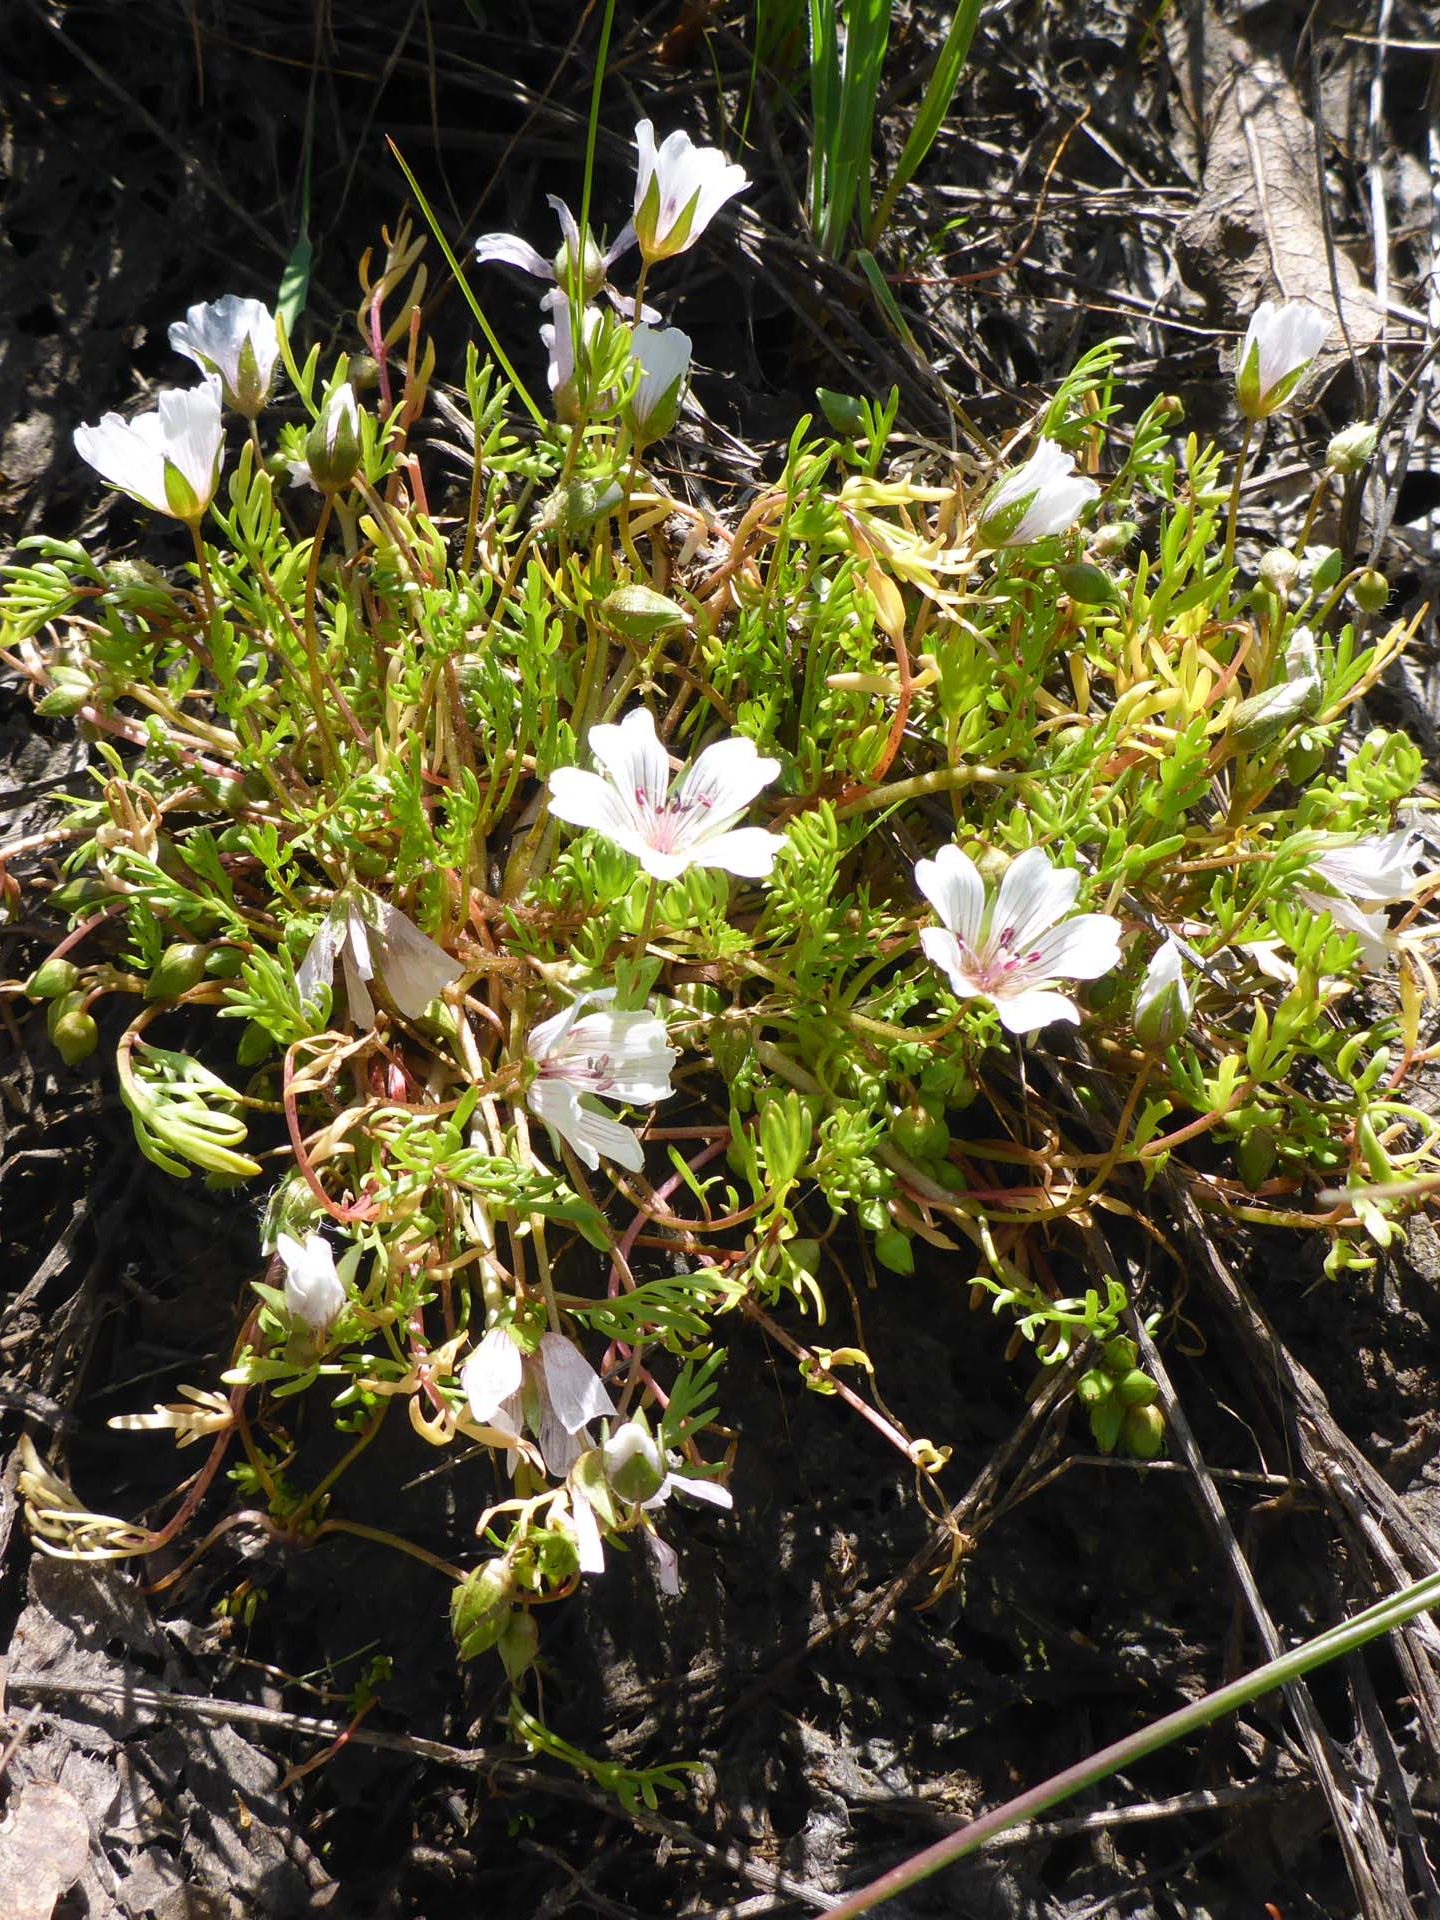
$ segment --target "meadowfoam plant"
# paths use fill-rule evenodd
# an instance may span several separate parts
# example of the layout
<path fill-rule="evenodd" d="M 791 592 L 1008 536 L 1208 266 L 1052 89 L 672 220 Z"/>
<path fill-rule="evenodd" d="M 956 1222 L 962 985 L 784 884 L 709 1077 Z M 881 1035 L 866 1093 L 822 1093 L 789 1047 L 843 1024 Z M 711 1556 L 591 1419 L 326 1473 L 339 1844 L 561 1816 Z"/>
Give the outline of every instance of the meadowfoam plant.
<path fill-rule="evenodd" d="M 1233 566 L 1239 455 L 1181 433 L 1173 400 L 1127 418 L 1123 342 L 1089 352 L 1035 422 L 1023 465 L 979 446 L 954 467 L 913 471 L 888 447 L 896 400 L 857 399 L 846 434 L 801 419 L 773 479 L 718 519 L 666 488 L 644 455 L 677 419 L 691 346 L 636 294 L 598 304 L 629 233 L 603 250 L 565 208 L 553 263 L 513 236 L 486 236 L 480 256 L 541 278 L 555 417 L 533 432 L 493 361 L 472 347 L 461 377 L 473 444 L 459 490 L 414 445 L 434 365 L 401 287 L 414 250 L 399 244 L 366 294 L 364 347 L 391 341 L 367 387 L 358 361 L 269 356 L 266 310 L 232 295 L 192 312 L 173 337 L 211 376 L 128 425 L 112 414 L 76 442 L 104 479 L 194 530 L 194 559 L 165 567 L 37 537 L 3 573 L 4 654 L 47 716 L 74 718 L 94 744 L 91 786 L 38 841 L 32 899 L 68 929 L 24 988 L 69 1063 L 96 1049 L 102 1002 L 124 1002 L 114 1066 L 141 1153 L 264 1210 L 251 1305 L 214 1391 L 123 1421 L 212 1445 L 191 1512 L 222 1466 L 281 1541 L 315 1545 L 349 1525 L 346 1476 L 291 1457 L 285 1403 L 309 1394 L 359 1450 L 396 1410 L 434 1448 L 492 1454 L 491 1501 L 443 1554 L 394 1538 L 449 1581 L 458 1648 L 505 1661 L 517 1734 L 546 1753 L 564 1748 L 523 1702 L 541 1602 L 589 1579 L 640 1578 L 607 1544 L 644 1538 L 665 1591 L 681 1592 L 695 1501 L 745 1514 L 746 1453 L 720 1441 L 725 1349 L 743 1314 L 785 1332 L 806 1381 L 868 1415 L 926 1473 L 943 1470 L 948 1436 L 904 1434 L 836 1374 L 871 1357 L 814 1345 L 847 1274 L 900 1291 L 923 1249 L 1043 1367 L 1082 1353 L 1078 1397 L 1099 1446 L 1153 1457 L 1166 1431 L 1126 1316 L 1166 1320 L 1165 1273 L 1137 1300 L 1124 1261 L 1096 1276 L 1096 1217 L 1175 1210 L 1322 1235 L 1330 1275 L 1370 1264 L 1439 1175 L 1436 1120 L 1406 1093 L 1425 1048 L 1429 878 L 1412 808 L 1421 755 L 1401 733 L 1349 730 L 1347 717 L 1411 637 L 1339 551 Z M 649 293 L 744 183 L 733 161 L 641 123 L 633 214 Z M 1239 369 L 1246 442 L 1298 379 L 1316 329 L 1258 316 Z M 48 1552 L 143 1554 L 155 1537 L 50 1499 L 36 1523 Z"/>

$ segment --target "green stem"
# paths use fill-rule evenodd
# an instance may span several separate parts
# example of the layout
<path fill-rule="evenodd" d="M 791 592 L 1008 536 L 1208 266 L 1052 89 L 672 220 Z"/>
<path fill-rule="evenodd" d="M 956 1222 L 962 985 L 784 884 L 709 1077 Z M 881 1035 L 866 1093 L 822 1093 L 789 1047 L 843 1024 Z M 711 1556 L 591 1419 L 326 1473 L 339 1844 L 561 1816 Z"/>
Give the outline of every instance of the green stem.
<path fill-rule="evenodd" d="M 313 536 L 305 586 L 303 638 L 306 653 L 314 715 L 329 775 L 338 781 L 340 771 L 338 748 L 329 721 L 319 655 L 316 609 L 319 567 L 324 537 L 333 510 L 334 496 L 327 492 L 324 497 L 319 520 Z"/>
<path fill-rule="evenodd" d="M 1289 1685 L 1317 1667 L 1349 1653 L 1440 1604 L 1440 1574 L 1435 1574 L 1380 1602 L 1299 1647 L 1112 1744 L 961 1828 L 861 1889 L 832 1911 L 831 1920 L 853 1920 L 941 1869 L 969 1855 L 998 1834 L 1032 1818 L 1179 1739 L 1196 1732 L 1279 1687 Z"/>
<path fill-rule="evenodd" d="M 1223 562 L 1223 569 L 1228 572 L 1233 565 L 1242 482 L 1254 431 L 1254 421 L 1247 420 L 1234 474 L 1229 504 Z"/>

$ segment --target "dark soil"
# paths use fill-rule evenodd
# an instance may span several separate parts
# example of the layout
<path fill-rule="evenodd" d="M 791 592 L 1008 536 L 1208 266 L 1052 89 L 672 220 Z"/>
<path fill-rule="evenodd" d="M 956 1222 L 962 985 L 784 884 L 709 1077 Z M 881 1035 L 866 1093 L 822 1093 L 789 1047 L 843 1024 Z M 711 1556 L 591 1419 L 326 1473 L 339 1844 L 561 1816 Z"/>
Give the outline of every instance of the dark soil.
<path fill-rule="evenodd" d="M 636 1767 L 701 1760 L 690 1789 L 633 1815 L 578 1776 L 508 1743 L 498 1666 L 455 1662 L 442 1578 L 360 1540 L 282 1554 L 242 1522 L 195 1548 L 243 1500 L 218 1492 L 171 1554 L 131 1567 L 70 1567 L 32 1554 L 14 1499 L 22 1431 L 96 1512 L 168 1514 L 177 1460 L 163 1439 L 110 1433 L 106 1419 L 212 1381 L 255 1273 L 250 1210 L 140 1160 L 105 1057 L 66 1072 L 27 1002 L 8 1000 L 0 1105 L 9 1295 L 0 1317 L 0 1645 L 8 1644 L 8 1807 L 31 1781 L 57 1781 L 84 1814 L 83 1869 L 54 1912 L 74 1916 L 508 1915 L 816 1912 L 944 1831 L 1264 1658 L 1234 1572 L 1243 1552 L 1283 1642 L 1300 1640 L 1440 1557 L 1440 1239 L 1421 1220 L 1404 1255 L 1371 1279 L 1320 1284 L 1314 1251 L 1276 1236 L 1214 1249 L 1197 1232 L 1149 1272 L 1164 1357 L 1198 1449 L 1146 1469 L 1096 1459 L 1059 1391 L 1034 1412 L 1035 1372 L 950 1263 L 857 1291 L 861 1328 L 841 1295 L 827 1339 L 866 1346 L 895 1419 L 955 1452 L 938 1485 L 956 1511 L 950 1580 L 938 1502 L 872 1428 L 803 1387 L 792 1360 L 736 1316 L 724 1399 L 738 1440 L 733 1516 L 685 1515 L 682 1604 L 663 1600 L 643 1556 L 626 1556 L 544 1624 L 543 1715 L 569 1742 Z M 1350 503 L 1351 531 L 1415 605 L 1435 592 L 1440 483 L 1430 385 L 1405 388 L 1434 332 L 1375 306 L 1371 166 L 1389 209 L 1389 301 L 1419 317 L 1436 260 L 1425 136 L 1440 67 L 1423 52 L 1376 53 L 1374 10 L 1019 3 L 988 12 L 949 126 L 881 251 L 921 353 L 893 342 L 860 280 L 814 258 L 797 210 L 804 165 L 799 66 L 752 87 L 743 7 L 621 0 L 603 105 L 595 206 L 625 210 L 634 118 L 737 144 L 749 108 L 746 208 L 675 272 L 672 310 L 692 334 L 713 432 L 681 448 L 689 485 L 724 506 L 773 461 L 819 385 L 902 393 L 901 427 L 942 457 L 956 432 L 951 399 L 980 430 L 1009 426 L 1096 340 L 1132 337 L 1136 410 L 1157 389 L 1180 393 L 1199 432 L 1226 423 L 1218 356 L 1282 262 L 1351 289 L 1354 343 L 1319 410 L 1276 431 L 1245 531 L 1266 544 L 1294 525 L 1296 451 L 1388 403 L 1409 466 Z M 268 0 L 11 0 L 0 81 L 8 185 L 0 212 L 0 539 L 77 530 L 122 551 L 141 528 L 72 455 L 70 428 L 177 376 L 164 329 L 191 302 L 231 291 L 270 297 L 300 229 L 307 169 L 315 269 L 309 324 L 351 346 L 358 260 L 406 205 L 383 135 L 402 147 L 460 251 L 482 230 L 516 228 L 549 250 L 548 191 L 576 200 L 601 11 L 564 1 L 283 8 Z M 1356 1834 L 1347 1856 L 1291 1709 L 1274 1697 L 896 1902 L 888 1912 L 972 1919 L 1436 1915 L 1437 1635 L 1425 1626 L 1319 1677 L 1309 1691 Z M 494 1483 L 480 1462 L 454 1467 L 396 1424 L 343 1483 L 346 1514 L 463 1559 Z M 14 841 L 43 826 L 54 789 L 83 782 L 83 747 L 0 683 L 0 735 Z M 892 154 L 947 13 L 898 7 L 885 138 Z M 494 270 L 476 285 L 527 377 L 541 366 L 531 285 Z M 0 972 L 21 977 L 61 932 L 28 894 L 9 926 Z M 1385 696 L 1433 754 L 1432 645 Z M 357 1737 L 323 1758 L 373 1655 L 394 1665 Z M 459 368 L 468 320 L 438 272 L 432 315 L 442 370 Z M 1434 41 L 1433 14 L 1405 0 L 1384 12 L 1394 41 Z M 1195 1460 L 1212 1474 L 1236 1548 L 1196 1499 Z M 0 1885 L 0 1920 L 28 1920 L 37 1907 Z M 1259 138 L 1267 193 L 1238 167 Z M 1327 199 L 1313 185 L 1317 110 Z M 1140 1273 L 1140 1236 L 1111 1255 Z"/>

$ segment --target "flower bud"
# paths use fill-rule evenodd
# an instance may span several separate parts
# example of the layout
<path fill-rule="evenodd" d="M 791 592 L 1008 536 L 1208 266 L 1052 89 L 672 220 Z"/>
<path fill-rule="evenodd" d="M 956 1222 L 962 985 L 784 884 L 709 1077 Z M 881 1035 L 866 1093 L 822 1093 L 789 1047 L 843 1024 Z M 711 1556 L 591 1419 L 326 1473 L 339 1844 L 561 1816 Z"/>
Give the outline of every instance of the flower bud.
<path fill-rule="evenodd" d="M 838 435 L 852 440 L 861 437 L 866 431 L 866 411 L 861 400 L 854 396 L 819 386 L 816 395 L 827 423 Z"/>
<path fill-rule="evenodd" d="M 911 1276 L 914 1271 L 914 1252 L 909 1236 L 896 1226 L 890 1224 L 875 1235 L 874 1246 L 875 1257 L 887 1270 L 903 1277 Z"/>
<path fill-rule="evenodd" d="M 346 382 L 331 395 L 306 440 L 305 457 L 313 484 L 322 492 L 335 493 L 348 485 L 357 470 L 360 460 L 360 421 L 352 386 Z"/>
<path fill-rule="evenodd" d="M 202 943 L 176 942 L 166 947 L 150 976 L 145 992 L 145 998 L 150 1001 L 163 1001 L 177 998 L 204 979 L 208 946 Z"/>
<path fill-rule="evenodd" d="M 509 1563 L 501 1559 L 492 1559 L 470 1573 L 453 1590 L 450 1606 L 451 1631 L 462 1659 L 475 1658 L 495 1645 L 508 1625 L 515 1578 Z"/>
<path fill-rule="evenodd" d="M 496 1644 L 509 1681 L 514 1686 L 534 1664 L 538 1654 L 539 1644 L 538 1627 L 531 1611 L 523 1607 L 512 1612 Z"/>
<path fill-rule="evenodd" d="M 1139 1365 L 1139 1349 L 1137 1343 L 1128 1336 L 1117 1336 L 1106 1342 L 1103 1351 L 1104 1366 L 1111 1375 L 1118 1376 L 1125 1374 Z"/>
<path fill-rule="evenodd" d="M 80 969 L 67 958 L 51 956 L 33 973 L 26 985 L 26 995 L 33 1000 L 54 1000 L 74 992 L 80 977 Z"/>
<path fill-rule="evenodd" d="M 1236 365 L 1236 401 L 1241 412 L 1251 423 L 1264 419 L 1286 403 L 1324 344 L 1330 330 L 1328 319 L 1315 308 L 1299 301 L 1277 306 L 1269 301 L 1262 303 L 1250 320 Z"/>
<path fill-rule="evenodd" d="M 689 616 L 674 601 L 640 582 L 614 589 L 599 604 L 601 613 L 610 627 L 622 637 L 644 644 L 687 625 Z"/>
<path fill-rule="evenodd" d="M 1109 1398 L 1113 1390 L 1113 1380 L 1104 1370 L 1096 1368 L 1089 1370 L 1081 1376 L 1076 1385 L 1076 1394 L 1082 1404 L 1088 1408 L 1096 1407 Z"/>
<path fill-rule="evenodd" d="M 1317 677 L 1307 676 L 1288 681 L 1252 696 L 1239 704 L 1231 718 L 1228 734 L 1235 751 L 1248 753 L 1262 749 L 1277 740 L 1293 724 L 1316 717 L 1323 699 L 1323 690 Z"/>
<path fill-rule="evenodd" d="M 932 1113 L 923 1105 L 917 1104 L 906 1108 L 897 1115 L 891 1127 L 891 1138 L 896 1148 L 909 1159 L 934 1160 L 944 1156 L 950 1144 L 950 1133 L 942 1118 Z"/>
<path fill-rule="evenodd" d="M 1327 447 L 1326 465 L 1332 472 L 1344 476 L 1356 474 L 1363 470 L 1373 456 L 1378 440 L 1378 425 L 1357 423 L 1333 436 Z"/>
<path fill-rule="evenodd" d="M 1159 1390 L 1158 1383 L 1139 1367 L 1133 1369 L 1116 1383 L 1115 1391 L 1120 1400 L 1129 1408 L 1148 1406 L 1158 1398 Z"/>
<path fill-rule="evenodd" d="M 659 1446 L 640 1421 L 636 1419 L 623 1423 L 602 1446 L 606 1480 L 617 1497 L 628 1503 L 642 1504 L 659 1493 L 667 1478 L 667 1469 Z"/>
<path fill-rule="evenodd" d="M 1390 585 L 1385 575 L 1371 568 L 1363 570 L 1352 583 L 1349 590 L 1351 596 L 1362 612 L 1373 615 L 1380 613 L 1388 602 L 1390 595 Z"/>
<path fill-rule="evenodd" d="M 1104 525 L 1097 530 L 1090 541 L 1090 551 L 1098 559 L 1117 557 L 1125 552 L 1138 538 L 1139 528 L 1136 522 L 1129 520 L 1118 520 Z"/>
<path fill-rule="evenodd" d="M 1131 1019 L 1135 1035 L 1144 1048 L 1157 1051 L 1175 1043 L 1188 1027 L 1194 1007 L 1193 991 L 1185 980 L 1180 950 L 1173 938 L 1168 938 L 1152 958 L 1136 992 Z"/>
<path fill-rule="evenodd" d="M 1258 577 L 1261 585 L 1282 600 L 1287 600 L 1298 580 L 1300 572 L 1300 562 L 1292 552 L 1282 547 L 1275 547 L 1266 551 L 1261 560 Z"/>
<path fill-rule="evenodd" d="M 688 335 L 676 328 L 658 328 L 642 325 L 636 328 L 632 337 L 632 355 L 639 372 L 633 392 L 622 409 L 622 418 L 639 449 L 644 449 L 671 431 L 676 421 L 690 368 L 692 344 Z"/>
<path fill-rule="evenodd" d="M 89 670 L 76 664 L 56 661 L 49 668 L 47 690 L 36 704 L 36 711 L 48 718 L 71 718 L 95 698 L 96 689 Z"/>
<path fill-rule="evenodd" d="M 50 1035 L 66 1066 L 76 1066 L 93 1054 L 98 1044 L 98 1028 L 92 1016 L 80 1006 L 71 1006 L 50 1024 Z"/>
<path fill-rule="evenodd" d="M 1114 582 L 1100 567 L 1084 562 L 1077 562 L 1056 568 L 1056 577 L 1064 593 L 1076 604 L 1084 606 L 1101 606 L 1113 604 L 1118 596 Z"/>
<path fill-rule="evenodd" d="M 1125 1415 L 1121 1435 L 1126 1453 L 1141 1460 L 1155 1459 L 1163 1448 L 1166 1429 L 1164 1417 L 1159 1408 L 1152 1405 L 1131 1408 Z"/>
<path fill-rule="evenodd" d="M 1238 1144 L 1236 1150 L 1236 1164 L 1242 1180 L 1253 1191 L 1261 1186 L 1273 1170 L 1277 1156 L 1277 1143 L 1274 1133 L 1268 1128 L 1258 1127 L 1251 1130 Z"/>

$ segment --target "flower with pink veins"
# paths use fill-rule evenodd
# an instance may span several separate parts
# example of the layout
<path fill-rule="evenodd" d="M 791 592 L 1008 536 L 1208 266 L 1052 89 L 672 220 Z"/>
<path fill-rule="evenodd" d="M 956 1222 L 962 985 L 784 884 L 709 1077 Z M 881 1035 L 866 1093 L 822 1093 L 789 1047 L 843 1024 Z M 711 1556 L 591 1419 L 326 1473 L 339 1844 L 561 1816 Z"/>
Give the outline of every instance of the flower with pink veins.
<path fill-rule="evenodd" d="M 584 1013 L 585 1006 L 614 999 L 615 989 L 602 989 L 579 997 L 572 1005 L 536 1026 L 527 1037 L 527 1051 L 538 1069 L 525 1099 L 531 1111 L 566 1142 L 589 1169 L 596 1170 L 602 1156 L 635 1173 L 644 1167 L 644 1151 L 635 1132 L 615 1119 L 599 1102 L 606 1099 L 634 1105 L 649 1105 L 672 1096 L 670 1072 L 680 1054 L 669 1046 L 664 1020 L 648 1011 Z"/>
<path fill-rule="evenodd" d="M 921 944 L 928 958 L 946 976 L 956 997 L 989 999 L 1007 1032 L 1025 1034 L 1057 1021 L 1078 1023 L 1081 1014 L 1072 999 L 1054 988 L 1057 979 L 1091 980 L 1118 964 L 1120 923 L 1109 914 L 1071 914 L 1081 880 L 1075 869 L 1053 867 L 1041 849 L 1029 849 L 1011 862 L 994 897 L 989 895 L 975 863 L 955 845 L 945 845 L 933 859 L 916 862 L 916 882 L 944 924 L 921 930 Z"/>
<path fill-rule="evenodd" d="M 572 1342 L 560 1333 L 546 1331 L 533 1354 L 525 1354 L 507 1327 L 497 1326 L 488 1332 L 463 1364 L 460 1379 L 473 1419 L 482 1426 L 518 1439 L 525 1428 L 534 1434 L 548 1472 L 561 1479 L 593 1442 L 586 1428 L 591 1421 L 615 1415 L 616 1409 L 600 1378 Z M 513 1474 L 519 1447 L 507 1453 L 507 1464 Z"/>
<path fill-rule="evenodd" d="M 746 878 L 768 878 L 783 838 L 760 828 L 734 825 L 761 790 L 779 777 L 779 761 L 759 755 L 751 741 L 739 735 L 709 745 L 672 789 L 669 760 L 647 709 L 635 708 L 618 725 L 598 724 L 588 731 L 589 750 L 604 771 L 599 774 L 572 767 L 556 769 L 549 778 L 551 814 L 568 824 L 595 830 L 640 860 L 643 869 L 657 880 L 674 880 L 692 867 L 716 867 Z"/>

